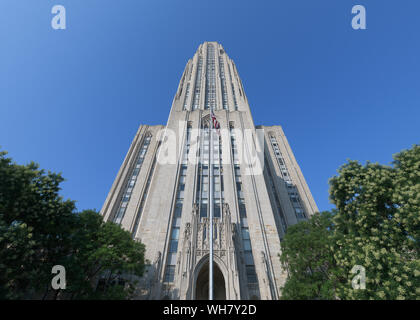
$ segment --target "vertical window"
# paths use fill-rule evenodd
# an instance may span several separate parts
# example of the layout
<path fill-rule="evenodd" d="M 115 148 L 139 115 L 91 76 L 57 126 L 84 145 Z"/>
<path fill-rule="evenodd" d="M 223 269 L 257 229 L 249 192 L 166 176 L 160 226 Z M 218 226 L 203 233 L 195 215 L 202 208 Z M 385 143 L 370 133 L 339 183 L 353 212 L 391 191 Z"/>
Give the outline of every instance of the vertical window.
<path fill-rule="evenodd" d="M 134 238 L 137 232 L 140 220 L 144 207 L 148 193 L 150 186 L 155 167 L 157 158 L 157 155 L 155 155 L 148 177 L 143 193 L 140 203 L 135 220 L 134 226 L 132 232 L 132 237 Z"/>
<path fill-rule="evenodd" d="M 187 110 L 187 105 L 190 92 L 190 83 L 188 82 L 186 86 L 186 92 L 183 106 L 183 110 Z"/>
<path fill-rule="evenodd" d="M 240 165 L 235 163 L 234 168 L 234 172 L 236 184 L 236 190 L 237 194 L 238 206 L 240 216 L 241 228 L 241 232 L 242 244 L 244 252 L 245 265 L 246 275 L 248 286 L 253 286 L 258 283 L 257 275 L 256 275 L 254 262 L 253 258 L 251 241 L 249 231 L 245 202 L 242 187 L 242 183 Z M 230 130 L 231 134 L 231 138 L 232 152 L 234 160 L 238 157 L 235 151 L 237 147 L 233 129 L 233 125 L 232 124 Z"/>
<path fill-rule="evenodd" d="M 270 140 L 272 148 L 275 154 L 276 159 L 279 166 L 282 177 L 286 185 L 289 197 L 295 212 L 296 217 L 298 220 L 305 220 L 306 216 L 303 209 L 297 189 L 293 182 L 289 173 L 275 136 L 270 135 Z M 274 190 L 275 192 L 275 187 Z M 273 184 L 274 187 L 274 183 Z"/>
<path fill-rule="evenodd" d="M 233 97 L 235 108 L 235 110 L 238 110 L 238 106 L 236 96 L 235 89 L 234 87 L 232 74 L 230 65 L 228 65 L 228 68 L 231 81 L 231 85 Z"/>
<path fill-rule="evenodd" d="M 213 44 L 208 44 L 207 49 L 207 55 L 206 66 L 207 64 L 206 73 L 206 84 L 205 109 L 216 108 L 216 86 L 215 63 L 215 52 Z"/>
<path fill-rule="evenodd" d="M 202 73 L 202 58 L 201 54 L 198 58 L 198 63 L 197 67 L 195 83 L 193 100 L 193 104 L 192 109 L 195 110 L 198 108 L 200 100 L 201 83 Z"/>
<path fill-rule="evenodd" d="M 268 164 L 267 159 L 265 159 L 265 164 L 264 169 L 267 170 L 268 179 L 269 185 L 267 188 L 271 187 L 272 193 L 273 193 L 276 210 L 272 211 L 276 211 L 280 218 L 281 223 L 281 227 L 284 233 L 285 231 L 286 233 L 287 225 L 283 212 L 281 208 L 280 201 L 278 195 L 271 172 L 270 168 Z"/>
<path fill-rule="evenodd" d="M 247 265 L 246 268 L 246 272 L 249 285 L 250 284 L 254 284 L 258 283 L 257 275 L 255 270 L 255 266 L 253 265 Z"/>
<path fill-rule="evenodd" d="M 228 108 L 228 99 L 227 95 L 226 78 L 224 68 L 224 63 L 223 58 L 220 54 L 219 57 L 219 71 L 221 80 L 222 98 L 223 105 L 223 109 L 227 110 Z"/>
<path fill-rule="evenodd" d="M 175 265 L 168 265 L 166 268 L 165 276 L 164 278 L 164 282 L 166 282 L 170 283 L 174 281 L 175 271 Z"/>
<path fill-rule="evenodd" d="M 203 123 L 201 127 L 203 132 L 200 143 L 200 155 L 198 169 L 198 174 L 196 192 L 196 201 L 199 205 L 200 217 L 208 217 L 209 215 L 210 183 L 209 170 L 210 145 L 209 140 L 209 127 L 208 123 Z M 214 217 L 219 219 L 222 215 L 222 205 L 224 202 L 224 195 L 223 172 L 221 165 L 222 159 L 221 137 L 214 133 L 213 138 L 213 203 Z"/>
<path fill-rule="evenodd" d="M 131 197 L 132 192 L 136 183 L 138 175 L 142 166 L 146 153 L 150 144 L 151 138 L 151 134 L 146 134 L 146 136 L 136 158 L 135 163 L 128 177 L 124 191 L 122 195 L 120 205 L 118 209 L 116 214 L 113 219 L 115 223 L 120 224 L 125 214 L 126 208 Z"/>
<path fill-rule="evenodd" d="M 184 198 L 185 184 L 187 172 L 187 164 L 182 164 L 179 169 L 179 173 L 177 191 L 177 198 L 174 207 L 171 232 L 169 241 L 168 256 L 166 262 L 166 266 L 164 280 L 166 282 L 174 282 L 175 273 L 176 257 L 178 249 L 178 245 L 180 229 L 182 210 Z M 187 134 L 185 140 L 184 147 L 184 151 L 188 147 L 190 142 L 191 124 L 187 124 Z"/>

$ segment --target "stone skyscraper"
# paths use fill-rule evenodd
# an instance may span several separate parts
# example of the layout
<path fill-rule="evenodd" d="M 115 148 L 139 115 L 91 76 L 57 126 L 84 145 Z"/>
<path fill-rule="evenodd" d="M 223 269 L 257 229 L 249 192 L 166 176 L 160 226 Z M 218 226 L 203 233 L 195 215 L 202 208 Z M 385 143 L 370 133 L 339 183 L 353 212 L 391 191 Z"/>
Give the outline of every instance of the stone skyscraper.
<path fill-rule="evenodd" d="M 204 299 L 208 298 L 209 212 L 209 113 L 212 108 L 220 126 L 219 132 L 214 134 L 214 205 L 214 299 L 279 299 L 286 276 L 278 257 L 281 250 L 281 240 L 287 227 L 307 218 L 318 210 L 285 136 L 280 126 L 255 126 L 241 80 L 234 63 L 228 56 L 221 45 L 215 42 L 206 42 L 200 45 L 193 58 L 188 61 L 177 90 L 166 126 L 141 125 L 133 141 L 102 208 L 101 212 L 105 220 L 110 220 L 120 224 L 146 245 L 146 257 L 150 262 L 140 284 L 138 297 L 144 299 Z"/>

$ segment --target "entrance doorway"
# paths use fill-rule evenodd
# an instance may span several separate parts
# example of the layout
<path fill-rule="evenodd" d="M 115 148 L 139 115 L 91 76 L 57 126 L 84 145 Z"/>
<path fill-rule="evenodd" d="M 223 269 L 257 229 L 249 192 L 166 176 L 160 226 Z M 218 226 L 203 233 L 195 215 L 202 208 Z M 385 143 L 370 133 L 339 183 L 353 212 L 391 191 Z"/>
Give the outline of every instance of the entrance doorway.
<path fill-rule="evenodd" d="M 209 294 L 209 262 L 207 261 L 201 269 L 196 281 L 195 298 L 197 300 L 208 300 Z M 226 300 L 226 294 L 225 283 L 223 275 L 216 263 L 213 263 L 213 300 Z"/>

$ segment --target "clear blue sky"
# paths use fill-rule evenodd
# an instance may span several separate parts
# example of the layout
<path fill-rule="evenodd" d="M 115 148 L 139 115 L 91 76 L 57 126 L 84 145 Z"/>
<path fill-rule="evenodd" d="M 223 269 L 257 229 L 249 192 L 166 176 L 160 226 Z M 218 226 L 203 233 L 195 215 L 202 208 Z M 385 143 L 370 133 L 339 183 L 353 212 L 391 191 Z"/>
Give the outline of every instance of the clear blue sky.
<path fill-rule="evenodd" d="M 62 191 L 63 197 L 77 200 L 78 209 L 94 208 L 100 209 L 132 140 L 140 124 L 166 124 L 172 100 L 185 65 L 200 43 L 207 41 L 219 41 L 238 67 L 256 124 L 282 125 L 320 210 L 332 208 L 328 198 L 328 180 L 348 158 L 390 164 L 393 154 L 420 142 L 420 2 L 415 0 L 388 1 L 380 0 L 290 0 L 286 1 L 152 0 L 0 0 L 0 145 L 18 163 L 38 162 L 43 168 L 62 173 L 66 180 Z M 367 30 L 357 32 L 351 28 L 351 7 L 362 3 L 367 9 Z M 51 29 L 51 8 L 58 3 L 67 8 L 67 29 L 59 31 Z"/>

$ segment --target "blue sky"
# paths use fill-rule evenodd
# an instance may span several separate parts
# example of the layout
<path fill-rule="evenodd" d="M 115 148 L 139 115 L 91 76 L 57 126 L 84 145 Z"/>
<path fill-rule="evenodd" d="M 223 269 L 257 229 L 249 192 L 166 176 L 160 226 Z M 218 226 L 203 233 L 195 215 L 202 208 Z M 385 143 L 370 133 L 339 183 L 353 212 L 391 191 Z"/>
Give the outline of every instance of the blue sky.
<path fill-rule="evenodd" d="M 347 159 L 390 164 L 392 155 L 420 141 L 420 18 L 420 2 L 412 0 L 391 1 L 377 0 L 295 0 L 291 1 L 181 0 L 123 0 L 0 0 L 0 146 L 18 163 L 38 162 L 42 168 L 62 173 L 66 179 L 62 191 L 63 197 L 77 200 L 78 209 L 94 208 L 100 209 L 132 140 L 140 124 L 165 124 L 174 94 L 186 63 L 203 41 L 219 41 L 238 67 L 256 124 L 282 125 L 320 210 L 332 208 L 328 198 L 328 180 Z M 365 5 L 367 12 L 367 30 L 354 31 L 351 27 L 351 8 L 357 4 Z M 67 9 L 67 30 L 51 29 L 51 8 L 58 3 Z"/>

